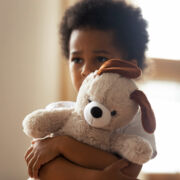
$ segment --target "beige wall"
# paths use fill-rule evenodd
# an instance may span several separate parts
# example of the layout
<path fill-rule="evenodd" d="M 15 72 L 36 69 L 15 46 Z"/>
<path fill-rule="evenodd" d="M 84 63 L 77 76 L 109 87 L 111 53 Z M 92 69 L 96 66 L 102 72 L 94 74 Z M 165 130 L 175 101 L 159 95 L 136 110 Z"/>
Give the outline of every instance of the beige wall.
<path fill-rule="evenodd" d="M 25 136 L 22 131 L 21 123 L 25 115 L 35 109 L 42 107 L 51 102 L 58 100 L 61 88 L 59 84 L 59 53 L 57 28 L 59 23 L 59 18 L 60 0 L 0 0 L 0 123 L 0 180 L 23 180 L 27 177 L 25 161 L 23 156 L 31 140 Z"/>
<path fill-rule="evenodd" d="M 59 98 L 62 100 L 71 100 L 71 101 L 76 99 L 76 93 L 72 85 L 71 80 L 69 75 L 68 62 L 62 55 L 61 57 L 62 61 L 60 61 L 60 83 L 61 91 L 59 95 L 61 96 Z M 60 12 L 61 16 L 63 15 L 65 10 L 70 6 L 79 1 L 81 0 L 60 0 L 60 4 L 61 10 Z"/>

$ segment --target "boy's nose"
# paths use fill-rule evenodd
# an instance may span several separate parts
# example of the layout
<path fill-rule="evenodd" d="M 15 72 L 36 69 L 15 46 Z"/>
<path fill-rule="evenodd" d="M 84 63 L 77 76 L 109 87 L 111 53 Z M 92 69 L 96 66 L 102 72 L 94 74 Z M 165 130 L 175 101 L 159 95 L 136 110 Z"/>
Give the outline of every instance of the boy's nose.
<path fill-rule="evenodd" d="M 84 77 L 88 76 L 90 73 L 94 71 L 95 70 L 91 69 L 93 68 L 88 65 L 84 65 L 81 72 L 81 75 Z"/>

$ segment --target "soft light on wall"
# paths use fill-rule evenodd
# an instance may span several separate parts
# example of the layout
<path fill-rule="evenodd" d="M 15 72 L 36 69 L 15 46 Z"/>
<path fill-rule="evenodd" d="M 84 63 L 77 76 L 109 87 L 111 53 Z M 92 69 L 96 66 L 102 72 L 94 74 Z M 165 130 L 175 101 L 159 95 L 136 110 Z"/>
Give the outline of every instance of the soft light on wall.
<path fill-rule="evenodd" d="M 157 127 L 155 133 L 157 148 L 158 153 L 156 158 L 149 162 L 143 166 L 143 172 L 154 173 L 164 173 L 166 172 L 171 173 L 175 173 L 180 172 L 179 159 L 180 161 L 180 146 L 179 139 L 180 133 L 179 129 L 180 125 L 179 118 L 180 96 L 179 91 L 180 93 L 180 83 L 163 81 L 150 81 L 144 84 L 143 84 L 142 88 L 147 95 L 155 112 L 156 118 Z"/>
<path fill-rule="evenodd" d="M 179 9 L 180 5 L 180 1 L 178 0 L 133 0 L 131 1 L 141 7 L 143 14 L 144 18 L 148 21 L 148 31 L 150 36 L 150 40 L 148 48 L 147 56 L 149 57 L 153 57 L 165 59 L 171 59 L 180 60 L 180 53 L 179 49 L 180 39 L 180 20 L 179 22 L 180 13 Z"/>
<path fill-rule="evenodd" d="M 179 49 L 180 39 L 180 25 L 179 21 L 180 13 L 179 9 L 180 5 L 180 0 L 131 0 L 130 2 L 138 6 L 142 9 L 143 17 L 148 21 L 149 42 L 148 46 L 147 57 L 154 58 L 155 70 L 157 74 L 156 78 L 143 84 L 141 88 L 145 91 L 151 103 L 156 115 L 157 128 L 155 132 L 156 141 L 158 154 L 156 158 L 143 166 L 142 172 L 149 173 L 180 173 L 180 168 L 179 164 L 180 156 L 179 154 L 180 150 L 180 144 L 178 138 L 180 135 L 179 128 L 180 124 L 179 119 L 180 95 L 179 96 L 180 89 L 180 85 L 179 81 L 180 77 L 180 72 L 178 69 L 179 65 L 179 61 L 174 61 L 171 60 L 180 60 L 180 53 Z M 162 66 L 157 66 L 157 60 Z M 170 66 L 167 66 L 167 62 L 169 62 Z M 170 60 L 168 61 L 164 61 L 165 59 Z M 175 62 L 178 64 L 174 66 Z"/>

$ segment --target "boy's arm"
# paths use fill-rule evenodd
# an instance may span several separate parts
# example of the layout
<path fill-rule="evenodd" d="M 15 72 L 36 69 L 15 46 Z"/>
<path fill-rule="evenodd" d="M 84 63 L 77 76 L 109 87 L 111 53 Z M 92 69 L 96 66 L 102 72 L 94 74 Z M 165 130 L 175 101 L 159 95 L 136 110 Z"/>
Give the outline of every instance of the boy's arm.
<path fill-rule="evenodd" d="M 60 151 L 62 155 L 71 161 L 84 167 L 89 168 L 98 169 L 102 170 L 103 169 L 114 162 L 118 160 L 118 158 L 112 154 L 102 150 L 98 149 L 87 144 L 82 143 L 68 136 L 60 136 L 59 139 L 59 153 Z"/>
<path fill-rule="evenodd" d="M 70 179 L 77 180 L 81 179 L 92 180 L 107 180 L 111 179 L 116 180 L 137 180 L 136 177 L 129 177 L 123 174 L 120 170 L 124 168 L 125 167 L 127 167 L 128 163 L 127 161 L 123 160 L 116 161 L 116 162 L 109 166 L 104 170 L 95 170 L 86 168 L 76 165 L 71 162 L 67 160 L 62 157 L 59 157 L 51 161 L 45 165 L 40 169 L 39 175 L 39 179 L 42 180 L 49 180 Z"/>
<path fill-rule="evenodd" d="M 97 169 L 101 170 L 110 165 L 114 162 L 118 160 L 118 158 L 112 154 L 109 153 L 80 142 L 70 137 L 66 136 L 57 136 L 57 137 L 34 141 L 33 144 L 27 152 L 25 156 L 28 166 L 29 176 L 37 178 L 38 171 L 41 166 L 42 165 L 49 162 L 49 161 L 53 159 L 60 154 L 62 154 L 65 158 L 74 163 L 81 166 L 91 169 Z M 139 173 L 141 166 L 137 166 L 137 165 L 132 164 L 126 168 L 123 169 L 122 172 L 130 176 L 134 176 L 136 177 Z M 132 169 L 133 168 L 136 170 L 132 171 Z"/>
<path fill-rule="evenodd" d="M 116 156 L 112 154 L 102 150 L 98 149 L 86 144 L 80 142 L 70 137 L 66 136 L 62 136 L 58 139 L 63 143 L 59 143 L 60 152 L 68 159 L 73 162 L 87 168 L 97 169 L 102 170 L 105 168 L 118 160 L 119 160 Z M 143 166 L 139 165 L 133 163 L 129 163 L 129 166 L 123 169 L 122 170 L 123 174 L 125 174 L 132 177 L 137 177 L 139 174 L 142 167 Z"/>
<path fill-rule="evenodd" d="M 107 152 L 97 149 L 86 144 L 80 142 L 70 137 L 66 136 L 55 136 L 57 137 L 43 139 L 39 140 L 40 139 L 36 140 L 33 141 L 31 146 L 30 147 L 27 151 L 25 157 L 25 159 L 27 163 L 29 176 L 32 177 L 37 178 L 39 169 L 41 166 L 47 163 L 56 157 L 62 154 L 65 158 L 74 163 L 87 168 L 99 169 L 103 169 L 114 162 L 118 160 L 118 158 Z"/>

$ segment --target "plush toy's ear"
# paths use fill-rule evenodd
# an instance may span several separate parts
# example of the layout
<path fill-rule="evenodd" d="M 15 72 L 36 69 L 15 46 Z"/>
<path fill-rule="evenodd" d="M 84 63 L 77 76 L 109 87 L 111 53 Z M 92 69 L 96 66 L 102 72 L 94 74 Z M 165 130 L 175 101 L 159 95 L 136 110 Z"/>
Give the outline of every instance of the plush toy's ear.
<path fill-rule="evenodd" d="M 155 131 L 156 123 L 154 114 L 150 104 L 147 98 L 143 92 L 139 90 L 135 90 L 135 91 L 131 93 L 130 98 L 134 100 L 136 103 L 140 105 L 141 109 L 142 117 L 141 116 L 142 122 L 142 123 L 144 130 L 148 132 L 149 133 L 153 133 Z"/>
<path fill-rule="evenodd" d="M 130 78 L 136 78 L 140 76 L 141 75 L 141 71 L 139 67 L 138 67 L 136 62 L 135 64 L 135 61 L 130 62 L 132 61 L 130 61 L 117 59 L 111 59 L 107 61 L 100 67 L 100 68 L 97 73 L 99 75 L 101 75 L 103 73 L 116 73 L 122 75 L 123 77 Z"/>

